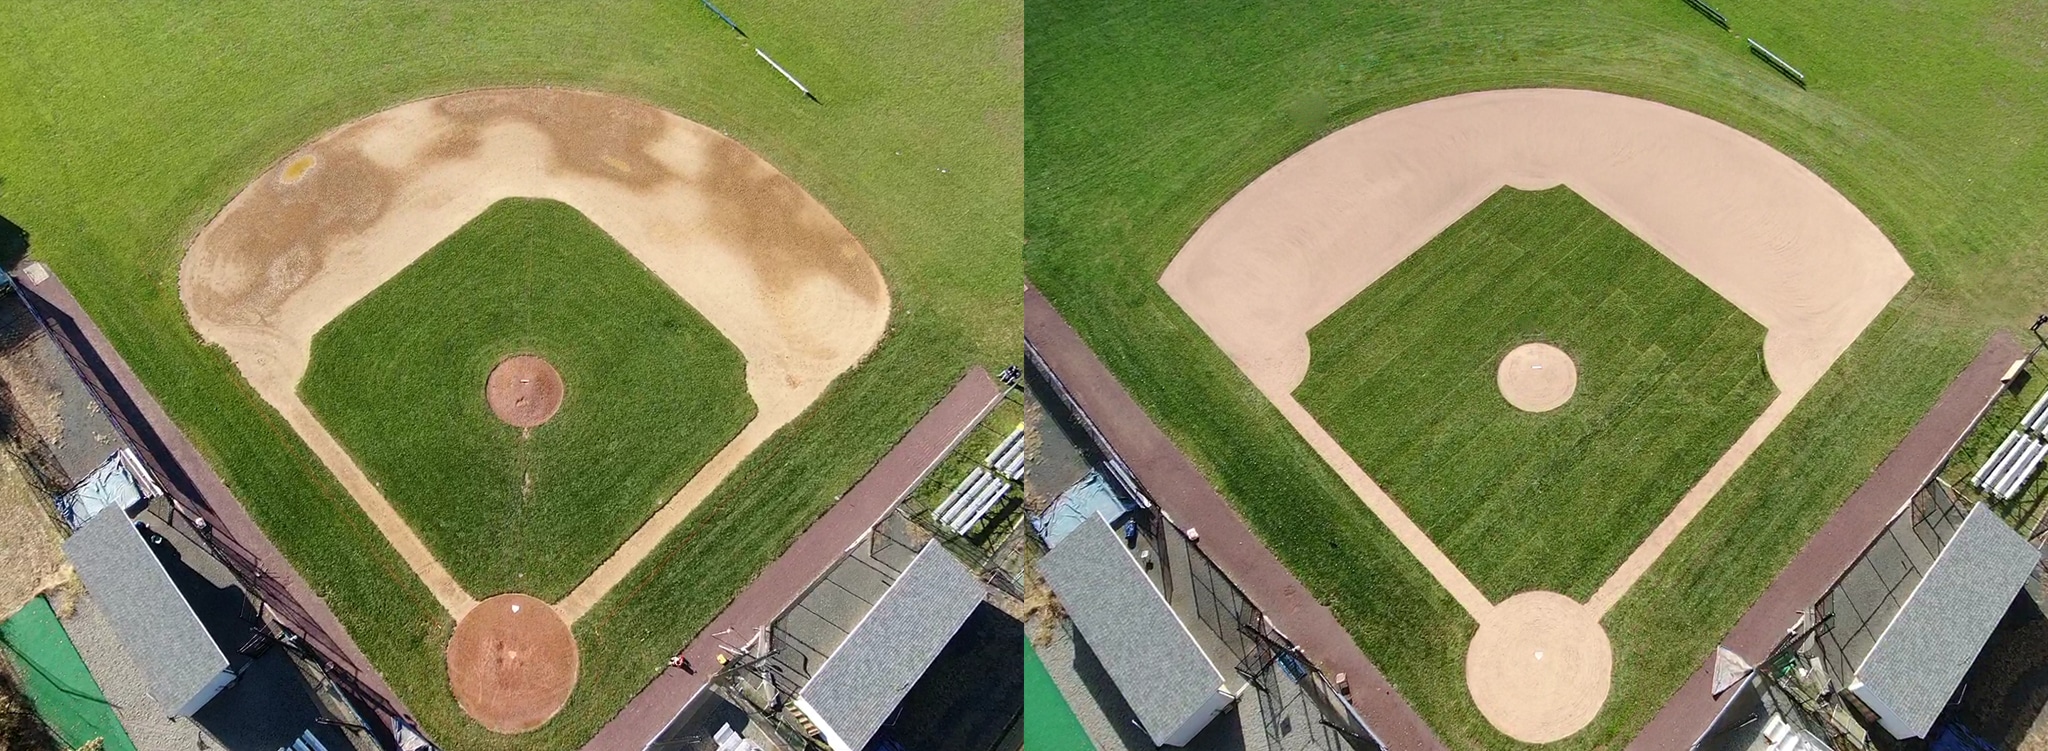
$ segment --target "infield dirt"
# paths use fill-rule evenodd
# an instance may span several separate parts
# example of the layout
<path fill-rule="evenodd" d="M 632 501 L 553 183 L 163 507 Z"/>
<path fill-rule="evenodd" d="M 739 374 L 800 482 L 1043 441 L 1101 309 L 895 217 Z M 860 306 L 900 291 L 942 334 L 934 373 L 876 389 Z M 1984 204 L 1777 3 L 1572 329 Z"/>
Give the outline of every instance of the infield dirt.
<path fill-rule="evenodd" d="M 224 348 L 253 388 L 280 412 L 349 491 L 451 615 L 459 620 L 475 603 L 298 397 L 297 388 L 309 365 L 312 340 L 327 324 L 500 199 L 512 197 L 546 198 L 574 206 L 682 297 L 742 352 L 757 416 L 558 607 L 571 622 L 597 602 L 759 444 L 796 416 L 879 342 L 889 315 L 889 295 L 878 268 L 857 240 L 799 186 L 737 142 L 666 111 L 619 96 L 537 88 L 482 90 L 411 102 L 339 127 L 283 159 L 243 191 L 194 240 L 181 268 L 181 297 L 200 336 Z"/>
<path fill-rule="evenodd" d="M 1495 728 L 1523 742 L 1542 743 L 1567 736 L 1591 721 L 1611 686 L 1600 620 L 1662 554 L 1909 280 L 1912 273 L 1885 235 L 1839 192 L 1805 167 L 1748 134 L 1670 105 L 1606 93 L 1563 89 L 1510 89 L 1449 96 L 1381 113 L 1324 137 L 1260 176 L 1207 219 L 1169 264 L 1158 282 L 1480 627 L 1467 661 L 1470 693 Z M 1294 396 L 1311 366 L 1308 332 L 1501 188 L 1541 190 L 1566 186 L 1766 328 L 1762 360 L 1779 393 L 1582 606 L 1559 594 L 1530 592 L 1495 605 Z M 1520 658 L 1557 634 L 1584 656 L 1571 671 Z M 1506 605 L 1537 593 L 1559 601 L 1543 613 Z M 1552 703 L 1559 694 L 1582 697 L 1570 708 Z"/>
<path fill-rule="evenodd" d="M 463 618 L 455 630 L 446 652 L 451 686 L 462 709 L 490 731 L 509 734 L 540 728 L 563 707 L 576 683 L 580 663 L 578 645 L 566 622 L 549 605 L 527 595 L 507 594 L 487 598 Z"/>

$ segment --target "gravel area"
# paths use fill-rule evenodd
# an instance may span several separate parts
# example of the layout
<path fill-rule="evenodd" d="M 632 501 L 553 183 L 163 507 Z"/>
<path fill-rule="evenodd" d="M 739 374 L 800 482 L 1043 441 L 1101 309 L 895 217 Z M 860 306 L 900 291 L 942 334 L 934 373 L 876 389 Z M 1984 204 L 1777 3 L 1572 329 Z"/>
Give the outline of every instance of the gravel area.
<path fill-rule="evenodd" d="M 79 592 L 68 601 L 69 614 L 65 616 L 66 604 L 57 604 L 61 622 L 122 722 L 139 751 L 191 751 L 218 747 L 208 741 L 199 727 L 190 721 L 166 718 L 164 711 L 145 689 L 146 682 L 140 671 L 121 645 L 110 623 L 89 595 Z"/>

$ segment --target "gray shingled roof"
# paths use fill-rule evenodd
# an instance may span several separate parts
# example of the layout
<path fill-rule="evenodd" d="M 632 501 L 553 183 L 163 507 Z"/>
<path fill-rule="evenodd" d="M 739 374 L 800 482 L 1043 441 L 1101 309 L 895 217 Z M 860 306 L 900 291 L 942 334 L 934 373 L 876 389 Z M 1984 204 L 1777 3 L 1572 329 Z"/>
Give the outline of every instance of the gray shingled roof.
<path fill-rule="evenodd" d="M 111 623 L 121 643 L 146 678 L 148 690 L 168 715 L 175 713 L 208 686 L 230 664 L 132 523 L 119 509 L 108 509 L 75 531 L 63 545 L 83 584 Z"/>
<path fill-rule="evenodd" d="M 1921 737 L 1930 728 L 2041 558 L 2041 554 L 1985 505 L 1980 504 L 1970 513 L 1858 669 L 1858 695 L 1873 694 L 1885 706 L 1885 726 L 1901 737 Z"/>
<path fill-rule="evenodd" d="M 865 746 L 985 597 L 981 582 L 935 540 L 928 543 L 799 693 L 799 698 L 812 720 L 835 735 L 844 748 L 858 750 Z"/>
<path fill-rule="evenodd" d="M 1224 675 L 1209 659 L 1111 527 L 1099 515 L 1081 524 L 1040 560 L 1038 567 L 1059 597 L 1068 616 L 1146 730 L 1155 735 L 1173 731 L 1206 706 L 1224 686 Z"/>

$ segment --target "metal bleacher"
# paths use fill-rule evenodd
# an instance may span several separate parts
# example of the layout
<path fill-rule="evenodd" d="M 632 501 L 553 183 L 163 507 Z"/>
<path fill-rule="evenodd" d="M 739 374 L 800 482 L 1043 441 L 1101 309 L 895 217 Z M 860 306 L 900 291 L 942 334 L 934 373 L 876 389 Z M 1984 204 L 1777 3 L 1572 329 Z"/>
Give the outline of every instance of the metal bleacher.
<path fill-rule="evenodd" d="M 933 518 L 957 534 L 966 534 L 982 521 L 1019 482 L 1025 461 L 1024 426 L 1020 424 L 985 456 L 979 465 L 952 490 L 933 512 Z"/>
<path fill-rule="evenodd" d="M 327 747 L 322 744 L 309 728 L 280 751 L 328 751 Z"/>
<path fill-rule="evenodd" d="M 2013 429 L 1985 463 L 1972 476 L 1969 482 L 2000 500 L 2011 499 L 2034 478 L 2048 454 L 2048 393 L 2044 393 L 2023 416 L 2018 427 Z"/>

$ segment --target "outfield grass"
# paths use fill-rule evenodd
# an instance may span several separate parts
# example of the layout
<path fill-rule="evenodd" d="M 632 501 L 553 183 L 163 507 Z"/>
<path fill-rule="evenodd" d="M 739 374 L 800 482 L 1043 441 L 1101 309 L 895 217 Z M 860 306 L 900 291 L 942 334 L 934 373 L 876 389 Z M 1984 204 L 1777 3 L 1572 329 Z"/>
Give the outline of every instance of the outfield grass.
<path fill-rule="evenodd" d="M 329 324 L 313 341 L 311 365 L 299 388 L 305 401 L 463 587 L 477 598 L 515 590 L 552 602 L 564 596 L 610 554 L 754 416 L 741 353 L 688 304 L 578 211 L 556 201 L 507 198 L 487 210 Z M 484 383 L 497 363 L 514 354 L 538 354 L 556 368 L 565 382 L 564 402 L 554 417 L 528 434 L 498 419 L 485 400 Z"/>
<path fill-rule="evenodd" d="M 1535 193 L 1504 187 L 1310 331 L 1311 366 L 1295 396 L 1490 600 L 1498 602 L 1524 590 L 1548 590 L 1585 601 L 1777 393 L 1762 364 L 1764 328 L 1565 186 Z M 1497 364 L 1510 349 L 1532 340 L 1552 343 L 1572 357 L 1580 378 L 1571 400 L 1547 413 L 1526 413 L 1505 402 L 1497 383 Z"/>
<path fill-rule="evenodd" d="M 1018 2 L 721 0 L 757 43 L 819 94 L 823 105 L 806 101 L 702 6 L 661 0 L 501 3 L 314 0 L 289 4 L 138 2 L 86 5 L 58 0 L 9 2 L 0 45 L 0 214 L 30 233 L 30 252 L 50 263 L 297 568 L 324 597 L 434 738 L 447 749 L 561 749 L 577 747 L 661 669 L 664 661 L 864 472 L 970 364 L 1016 362 L 1022 190 L 1021 133 L 1022 20 Z M 241 380 L 223 353 L 200 344 L 177 297 L 177 269 L 188 239 L 255 176 L 327 129 L 404 101 L 476 87 L 531 84 L 571 86 L 633 96 L 724 132 L 754 150 L 809 191 L 861 240 L 883 269 L 893 304 L 889 335 L 873 354 L 749 459 L 640 567 L 577 625 L 582 679 L 561 715 L 540 730 L 512 738 L 492 735 L 464 718 L 447 687 L 442 649 L 452 625 L 378 532 L 286 425 Z"/>
<path fill-rule="evenodd" d="M 1994 329 L 2026 324 L 2048 295 L 2048 131 L 2048 60 L 2038 8 L 2009 0 L 1959 0 L 1932 6 L 1822 0 L 1806 3 L 1718 0 L 1738 34 L 1724 33 L 1677 0 L 1250 4 L 1199 0 L 1168 5 L 1125 0 L 1032 0 L 1028 5 L 1026 271 L 1138 398 L 1454 749 L 1517 747 L 1485 723 L 1465 692 L 1462 662 L 1473 624 L 1158 287 L 1158 275 L 1200 223 L 1261 172 L 1333 129 L 1402 105 L 1469 90 L 1544 85 L 1590 88 L 1654 99 L 1707 115 L 1765 140 L 1814 170 L 1860 207 L 1898 246 L 1917 277 L 1605 620 L 1617 660 L 1609 703 L 1589 727 L 1550 749 L 1621 748 L 1706 657 L 1751 601 L 1918 417 Z M 1807 74 L 1812 88 L 1801 91 L 1745 51 L 1742 35 L 1754 36 Z"/>

